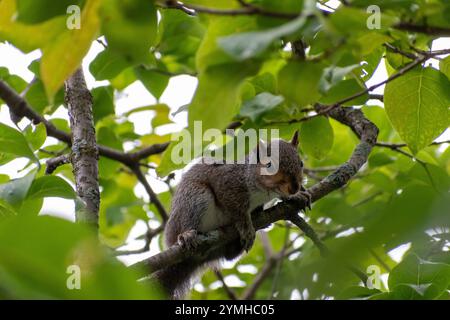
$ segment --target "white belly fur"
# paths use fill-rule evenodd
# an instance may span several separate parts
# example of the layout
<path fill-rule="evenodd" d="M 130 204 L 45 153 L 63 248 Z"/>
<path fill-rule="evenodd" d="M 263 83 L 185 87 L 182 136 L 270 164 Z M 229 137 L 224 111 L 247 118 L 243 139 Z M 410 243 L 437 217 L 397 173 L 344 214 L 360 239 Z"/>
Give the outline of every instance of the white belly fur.
<path fill-rule="evenodd" d="M 201 221 L 199 229 L 200 232 L 205 232 L 213 230 L 231 223 L 229 220 L 215 204 L 216 203 L 210 203 L 209 207 L 203 215 Z M 250 207 L 248 211 L 250 212 L 259 206 L 263 205 L 274 199 L 278 197 L 276 193 L 264 191 L 259 191 L 253 193 L 250 198 Z"/>

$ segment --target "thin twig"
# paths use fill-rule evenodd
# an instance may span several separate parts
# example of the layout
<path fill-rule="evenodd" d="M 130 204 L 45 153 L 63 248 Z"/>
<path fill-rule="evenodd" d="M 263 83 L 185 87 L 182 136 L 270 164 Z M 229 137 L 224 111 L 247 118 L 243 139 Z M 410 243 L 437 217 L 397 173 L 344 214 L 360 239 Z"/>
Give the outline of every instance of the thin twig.
<path fill-rule="evenodd" d="M 223 276 L 220 270 L 215 269 L 213 270 L 216 276 L 222 284 L 222 286 L 227 295 L 230 299 L 231 300 L 238 300 L 238 299 L 234 291 L 227 285 Z"/>
<path fill-rule="evenodd" d="M 164 222 L 168 221 L 168 215 L 164 207 L 151 187 L 143 173 L 139 165 L 131 167 L 130 168 L 136 176 L 139 181 L 144 187 L 146 191 L 149 196 L 150 201 L 154 204 Z"/>

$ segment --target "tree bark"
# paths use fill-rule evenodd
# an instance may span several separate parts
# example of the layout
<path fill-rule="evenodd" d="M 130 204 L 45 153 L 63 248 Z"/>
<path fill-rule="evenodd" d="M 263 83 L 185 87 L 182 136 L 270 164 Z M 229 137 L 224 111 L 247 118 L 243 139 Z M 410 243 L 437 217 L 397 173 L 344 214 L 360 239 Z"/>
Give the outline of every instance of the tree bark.
<path fill-rule="evenodd" d="M 98 163 L 99 153 L 96 141 L 92 110 L 93 102 L 92 96 L 87 87 L 81 67 L 65 82 L 65 90 L 66 94 L 65 98 L 69 113 L 72 136 L 72 152 L 70 158 L 73 168 L 77 192 L 78 195 L 84 203 L 86 209 L 77 211 L 77 221 L 88 224 L 98 229 L 98 216 L 100 201 L 100 196 L 98 178 Z"/>

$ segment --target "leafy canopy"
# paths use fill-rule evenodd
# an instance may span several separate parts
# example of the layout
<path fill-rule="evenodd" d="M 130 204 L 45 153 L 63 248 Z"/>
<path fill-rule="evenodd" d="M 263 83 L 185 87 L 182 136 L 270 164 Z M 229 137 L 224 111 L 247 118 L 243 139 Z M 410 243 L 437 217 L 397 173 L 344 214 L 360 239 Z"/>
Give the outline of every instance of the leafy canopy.
<path fill-rule="evenodd" d="M 199 80 L 192 102 L 176 111 L 188 115 L 188 130 L 193 130 L 193 121 L 201 121 L 204 128 L 225 129 L 230 123 L 238 121 L 242 129 L 278 128 L 282 138 L 289 139 L 295 130 L 300 129 L 300 154 L 305 163 L 306 187 L 311 186 L 349 158 L 359 139 L 346 125 L 313 112 L 316 104 L 359 108 L 380 129 L 379 140 L 384 143 L 372 150 L 368 163 L 346 187 L 318 201 L 307 215 L 309 222 L 335 254 L 328 262 L 318 255 L 318 250 L 295 229 L 276 226 L 267 230 L 268 244 L 275 250 L 293 250 L 280 267 L 269 273 L 256 292 L 256 298 L 288 299 L 295 292 L 309 299 L 333 298 L 396 299 L 448 299 L 450 286 L 449 224 L 450 144 L 433 143 L 450 125 L 450 57 L 432 50 L 433 41 L 450 33 L 450 3 L 444 0 L 424 1 L 353 0 L 332 9 L 327 1 L 297 0 L 248 0 L 245 7 L 239 1 L 195 0 L 183 1 L 184 8 L 167 8 L 163 1 L 139 0 L 81 0 L 77 1 L 21 0 L 1 0 L 0 5 L 0 42 L 9 43 L 25 53 L 38 49 L 42 56 L 28 66 L 35 79 L 29 84 L 10 69 L 0 67 L 0 79 L 22 96 L 34 111 L 46 117 L 58 129 L 70 133 L 68 122 L 53 114 L 63 103 L 63 82 L 77 69 L 92 46 L 102 48 L 86 70 L 100 83 L 92 90 L 94 119 L 98 143 L 112 149 L 137 151 L 146 146 L 170 142 L 170 131 L 174 107 L 159 102 L 172 78 L 183 74 Z M 20 130 L 4 119 L 0 121 L 0 167 L 18 158 L 27 159 L 17 176 L 0 175 L 0 298 L 157 298 L 158 292 L 134 281 L 134 275 L 96 244 L 90 231 L 72 223 L 41 215 L 45 198 L 64 198 L 75 202 L 77 210 L 82 207 L 74 189 L 74 177 L 69 164 L 61 166 L 50 177 L 44 174 L 45 160 L 69 152 L 65 143 L 48 138 L 45 126 L 19 122 Z M 142 222 L 153 227 L 163 223 L 156 207 L 133 192 L 139 181 L 119 161 L 101 156 L 99 163 L 101 202 L 99 222 L 101 242 L 112 250 L 125 244 L 133 227 Z M 239 295 L 243 295 L 269 259 L 261 242 L 257 241 L 253 249 L 237 264 L 222 271 L 226 280 L 236 277 L 245 284 L 231 288 Z M 140 84 L 155 98 L 124 114 L 117 114 L 116 98 L 135 82 Z M 141 160 L 148 173 L 161 179 L 183 166 L 171 160 L 172 142 L 165 152 Z M 387 283 L 372 289 L 366 288 L 344 266 L 351 263 L 365 272 L 370 265 L 389 275 Z M 192 298 L 228 298 L 213 273 L 208 271 L 201 280 L 205 290 L 192 292 Z M 66 289 L 66 266 L 79 263 L 89 271 L 80 291 Z M 380 28 L 368 28 L 368 5 L 377 5 L 381 10 Z M 68 29 L 66 19 L 75 17 L 67 9 L 69 5 L 79 5 L 81 29 Z M 148 115 L 148 134 L 138 134 L 131 119 Z M 172 192 L 168 189 L 157 195 L 163 206 L 169 211 Z M 379 79 L 374 74 L 384 74 L 384 69 L 390 77 L 384 86 L 373 86 Z M 403 259 L 389 255 L 392 249 L 407 248 Z M 152 241 L 152 247 L 162 250 L 161 236 Z M 85 252 L 86 261 L 77 261 L 75 252 Z M 221 146 L 226 145 L 231 139 L 225 135 Z"/>

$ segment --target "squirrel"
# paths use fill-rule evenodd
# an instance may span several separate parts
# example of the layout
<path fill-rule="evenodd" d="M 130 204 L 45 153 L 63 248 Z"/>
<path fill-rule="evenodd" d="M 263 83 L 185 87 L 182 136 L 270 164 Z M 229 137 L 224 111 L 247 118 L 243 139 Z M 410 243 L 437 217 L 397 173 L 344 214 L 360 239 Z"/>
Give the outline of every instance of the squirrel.
<path fill-rule="evenodd" d="M 303 164 L 297 152 L 298 142 L 298 130 L 289 142 L 282 140 L 276 140 L 278 149 L 277 159 L 267 158 L 261 160 L 260 153 L 261 146 L 268 150 L 272 147 L 273 141 L 268 144 L 259 143 L 257 147 L 247 156 L 244 164 L 215 164 L 197 163 L 183 175 L 173 198 L 170 215 L 164 230 L 165 242 L 167 247 L 177 244 L 188 250 L 194 250 L 197 245 L 197 234 L 214 230 L 227 225 L 233 224 L 240 236 L 238 240 L 217 254 L 214 260 L 200 263 L 191 259 L 160 270 L 155 273 L 156 278 L 172 299 L 182 299 L 189 289 L 191 278 L 205 267 L 223 259 L 232 260 L 251 248 L 255 239 L 255 230 L 252 224 L 251 213 L 254 209 L 263 205 L 276 198 L 288 198 L 294 195 L 302 197 L 310 207 L 311 197 L 302 186 L 303 172 Z M 276 162 L 277 167 L 276 174 L 264 174 L 264 170 L 271 167 Z M 248 161 L 256 156 L 256 161 Z"/>

